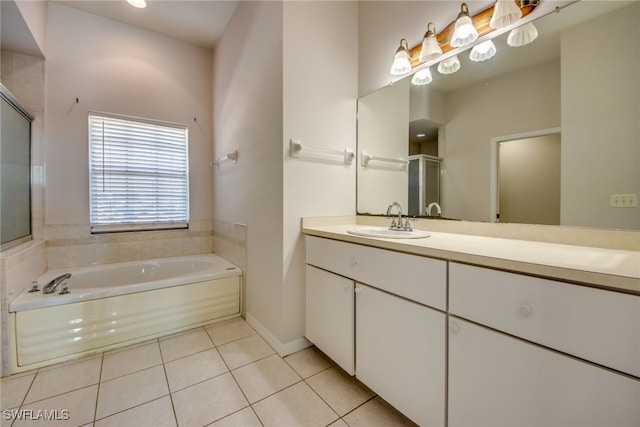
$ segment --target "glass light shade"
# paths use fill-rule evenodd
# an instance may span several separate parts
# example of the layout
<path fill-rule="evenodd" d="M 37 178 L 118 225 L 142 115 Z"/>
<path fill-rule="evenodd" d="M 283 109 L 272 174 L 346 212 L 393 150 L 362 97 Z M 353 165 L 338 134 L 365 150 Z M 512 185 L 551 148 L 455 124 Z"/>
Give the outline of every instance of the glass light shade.
<path fill-rule="evenodd" d="M 495 45 L 492 40 L 487 40 L 473 47 L 470 53 L 469 59 L 475 62 L 485 61 L 493 57 L 496 53 L 496 49 Z"/>
<path fill-rule="evenodd" d="M 442 61 L 438 65 L 438 72 L 442 74 L 452 74 L 458 71 L 461 67 L 460 62 L 456 54 L 453 56 Z"/>
<path fill-rule="evenodd" d="M 450 42 L 451 46 L 455 48 L 464 46 L 470 44 L 478 38 L 478 33 L 469 15 L 466 3 L 462 3 L 461 10 L 456 21 L 454 31 Z"/>
<path fill-rule="evenodd" d="M 415 85 L 426 85 L 432 82 L 432 75 L 430 70 L 430 66 L 420 70 L 413 75 L 411 82 Z"/>
<path fill-rule="evenodd" d="M 432 23 L 428 23 L 428 30 L 423 39 L 419 59 L 420 62 L 426 62 L 437 58 L 443 54 L 442 50 L 436 38 L 435 29 L 435 25 Z"/>
<path fill-rule="evenodd" d="M 145 0 L 127 0 L 127 4 L 128 3 L 132 6 L 138 8 L 146 8 L 147 4 Z"/>
<path fill-rule="evenodd" d="M 408 52 L 407 41 L 404 39 L 402 39 L 399 47 L 396 52 L 391 68 L 390 73 L 392 75 L 402 75 L 406 74 L 411 71 L 411 65 Z"/>
<path fill-rule="evenodd" d="M 518 47 L 526 45 L 534 41 L 538 37 L 538 32 L 535 26 L 531 21 L 529 23 L 514 29 L 511 31 L 508 37 L 507 42 L 508 45 L 514 47 Z"/>
<path fill-rule="evenodd" d="M 497 0 L 494 9 L 490 22 L 490 27 L 496 29 L 504 28 L 517 22 L 522 17 L 522 13 L 520 9 L 513 0 Z"/>

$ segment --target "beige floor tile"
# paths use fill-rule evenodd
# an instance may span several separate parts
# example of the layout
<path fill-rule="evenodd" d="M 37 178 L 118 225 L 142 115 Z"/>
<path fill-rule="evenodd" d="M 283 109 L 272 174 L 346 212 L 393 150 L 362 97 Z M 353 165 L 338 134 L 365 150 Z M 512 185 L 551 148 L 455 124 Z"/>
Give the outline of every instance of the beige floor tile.
<path fill-rule="evenodd" d="M 0 410 L 11 409 L 9 408 L 19 407 L 22 403 L 33 381 L 36 374 L 32 373 L 27 375 L 20 375 L 13 377 L 8 377 L 0 381 Z"/>
<path fill-rule="evenodd" d="M 351 427 L 374 427 L 415 426 L 415 424 L 401 414 L 387 403 L 380 398 L 376 397 L 343 417 L 344 421 Z"/>
<path fill-rule="evenodd" d="M 157 366 L 101 383 L 96 413 L 96 419 L 100 419 L 116 413 L 153 400 L 166 395 L 169 393 L 163 366 Z"/>
<path fill-rule="evenodd" d="M 339 419 L 329 425 L 329 427 L 350 427 L 342 420 L 344 419 Z"/>
<path fill-rule="evenodd" d="M 285 361 L 303 378 L 307 378 L 316 374 L 336 364 L 314 346 L 308 348 L 285 357 Z"/>
<path fill-rule="evenodd" d="M 165 363 L 176 359 L 203 351 L 214 347 L 212 342 L 208 335 L 202 327 L 195 330 L 163 338 L 159 342 L 163 359 Z"/>
<path fill-rule="evenodd" d="M 300 382 L 261 401 L 253 405 L 255 411 L 264 426 L 304 426 L 308 427 L 319 426 L 326 426 L 339 418 L 335 412 L 314 393 L 305 382 Z"/>
<path fill-rule="evenodd" d="M 232 373 L 249 402 L 254 403 L 289 386 L 302 380 L 289 365 L 284 362 L 280 356 L 275 354 L 266 358 L 244 366 L 233 371 Z"/>
<path fill-rule="evenodd" d="M 230 369 L 232 370 L 261 359 L 275 353 L 273 349 L 258 335 L 253 335 L 248 337 L 222 345 L 217 348 Z"/>
<path fill-rule="evenodd" d="M 26 419 L 18 420 L 12 425 L 16 427 L 38 426 L 36 427 L 57 426 L 65 427 L 68 426 L 80 426 L 89 423 L 93 421 L 96 400 L 98 389 L 98 385 L 93 385 L 88 387 L 62 394 L 27 405 L 23 406 L 20 410 L 30 411 L 31 416 L 27 415 Z M 48 420 L 43 419 L 45 416 L 51 418 Z M 23 415 L 28 414 L 23 411 Z"/>
<path fill-rule="evenodd" d="M 331 406 L 331 408 L 341 416 L 346 414 L 375 396 L 375 394 L 354 377 L 350 376 L 336 365 L 311 377 L 306 380 L 310 387 L 315 390 L 321 398 Z"/>
<path fill-rule="evenodd" d="M 227 343 L 233 341 L 247 337 L 257 333 L 243 318 L 236 318 L 227 321 L 209 326 L 205 329 L 210 336 L 216 346 L 219 346 Z"/>
<path fill-rule="evenodd" d="M 102 382 L 121 376 L 162 364 L 162 360 L 158 343 L 155 340 L 146 344 L 107 353 L 104 354 L 101 378 Z"/>
<path fill-rule="evenodd" d="M 217 350 L 214 348 L 169 362 L 165 364 L 165 369 L 170 389 L 173 392 L 217 376 L 228 371 L 227 367 Z"/>
<path fill-rule="evenodd" d="M 165 396 L 158 399 L 99 420 L 95 422 L 95 427 L 174 427 L 177 425 L 170 396 Z"/>
<path fill-rule="evenodd" d="M 102 358 L 97 356 L 97 358 L 87 359 L 66 364 L 51 368 L 43 369 L 38 372 L 32 386 L 29 391 L 25 402 L 30 403 L 98 383 L 99 381 Z"/>
<path fill-rule="evenodd" d="M 209 425 L 208 427 L 262 427 L 262 425 L 258 418 L 250 407 L 246 407 L 248 408 L 243 409 Z"/>
<path fill-rule="evenodd" d="M 174 407 L 179 426 L 197 427 L 209 424 L 248 406 L 248 403 L 230 373 L 227 373 L 179 391 L 172 394 Z"/>

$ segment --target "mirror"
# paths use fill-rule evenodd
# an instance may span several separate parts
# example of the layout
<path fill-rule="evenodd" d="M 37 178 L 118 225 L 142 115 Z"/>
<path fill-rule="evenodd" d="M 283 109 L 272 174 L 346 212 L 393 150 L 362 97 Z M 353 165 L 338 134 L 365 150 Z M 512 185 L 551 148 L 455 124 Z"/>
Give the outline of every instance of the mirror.
<path fill-rule="evenodd" d="M 357 213 L 383 215 L 391 201 L 398 201 L 406 211 L 415 202 L 409 200 L 410 176 L 409 158 L 422 154 L 440 160 L 439 193 L 442 217 L 487 222 L 501 221 L 499 207 L 510 204 L 500 195 L 499 148 L 507 141 L 544 139 L 548 136 L 560 140 L 559 190 L 558 215 L 539 215 L 555 218 L 546 222 L 525 215 L 511 221 L 526 223 L 556 223 L 567 226 L 640 230 L 640 209 L 633 205 L 640 191 L 640 49 L 640 1 L 588 1 L 582 0 L 535 20 L 539 35 L 533 43 L 518 48 L 506 45 L 507 32 L 495 38 L 497 55 L 485 62 L 470 62 L 467 51 L 458 54 L 462 67 L 456 74 L 442 75 L 431 65 L 433 82 L 424 86 L 412 85 L 409 76 L 360 99 L 358 105 Z M 536 194 L 553 192 L 542 185 L 523 199 L 529 201 L 528 212 L 550 208 Z M 546 174 L 536 167 L 528 183 L 546 182 Z M 627 207 L 614 206 L 621 195 L 630 202 Z M 424 216 L 423 210 L 409 214 Z M 371 160 L 365 163 L 364 152 Z"/>

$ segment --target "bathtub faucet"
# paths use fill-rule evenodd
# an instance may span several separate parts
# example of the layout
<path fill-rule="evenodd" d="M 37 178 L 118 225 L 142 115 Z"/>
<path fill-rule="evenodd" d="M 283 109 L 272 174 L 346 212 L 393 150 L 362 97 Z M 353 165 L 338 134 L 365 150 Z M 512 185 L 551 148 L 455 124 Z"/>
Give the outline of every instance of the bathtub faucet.
<path fill-rule="evenodd" d="M 54 293 L 59 285 L 70 278 L 72 274 L 70 273 L 65 273 L 55 278 L 48 283 L 43 287 L 43 293 L 46 294 Z"/>

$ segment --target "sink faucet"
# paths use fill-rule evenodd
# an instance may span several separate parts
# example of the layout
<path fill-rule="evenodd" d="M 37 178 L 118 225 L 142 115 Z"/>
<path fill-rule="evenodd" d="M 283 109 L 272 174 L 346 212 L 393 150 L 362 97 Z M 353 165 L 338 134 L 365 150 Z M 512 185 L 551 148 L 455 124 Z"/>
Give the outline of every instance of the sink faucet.
<path fill-rule="evenodd" d="M 401 206 L 398 202 L 394 202 L 389 205 L 385 216 L 391 216 L 391 212 L 395 206 L 398 211 L 397 222 L 396 224 L 396 218 L 393 218 L 391 224 L 389 228 L 391 230 L 397 230 L 412 231 L 410 223 L 408 218 L 403 225 L 402 216 L 402 210 Z"/>
<path fill-rule="evenodd" d="M 435 202 L 431 202 L 427 207 L 427 211 L 426 212 L 427 216 L 432 216 L 431 212 L 433 207 L 436 207 L 437 213 L 438 216 L 442 216 L 442 212 L 441 208 L 439 204 Z"/>
<path fill-rule="evenodd" d="M 65 273 L 55 278 L 48 283 L 43 287 L 43 293 L 46 294 L 54 293 L 55 292 L 57 287 L 66 280 L 67 280 L 71 277 L 71 273 Z"/>

